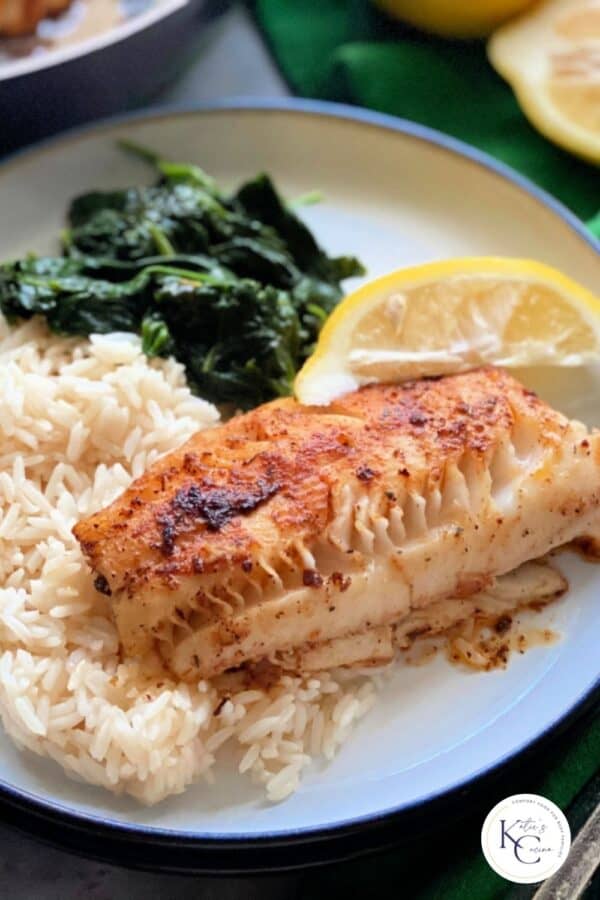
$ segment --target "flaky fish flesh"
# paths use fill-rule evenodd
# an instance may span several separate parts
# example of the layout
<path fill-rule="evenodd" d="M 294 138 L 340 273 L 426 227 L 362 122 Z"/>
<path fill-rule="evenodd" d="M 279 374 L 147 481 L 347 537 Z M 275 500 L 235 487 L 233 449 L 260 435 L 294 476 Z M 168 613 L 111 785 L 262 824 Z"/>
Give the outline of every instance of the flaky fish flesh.
<path fill-rule="evenodd" d="M 316 672 L 339 667 L 374 667 L 388 664 L 394 659 L 397 650 L 408 650 L 417 639 L 435 637 L 467 622 L 476 621 L 494 625 L 511 623 L 507 616 L 529 607 L 540 608 L 562 596 L 568 588 L 568 582 L 560 572 L 547 561 L 533 561 L 525 563 L 517 569 L 497 578 L 483 591 L 466 597 L 450 598 L 434 602 L 420 609 L 413 610 L 397 623 L 377 626 L 352 634 L 318 643 L 311 643 L 271 655 L 270 660 L 280 668 L 294 672 Z"/>
<path fill-rule="evenodd" d="M 95 574 L 96 588 L 110 596 L 124 654 L 139 656 L 156 650 L 174 675 L 188 680 L 211 676 L 252 661 L 362 634 L 362 641 L 372 640 L 375 629 L 413 619 L 427 623 L 445 607 L 490 588 L 496 578 L 572 540 L 598 534 L 600 519 L 600 435 L 556 412 L 502 370 L 487 368 L 458 375 L 394 385 L 370 385 L 325 407 L 303 407 L 291 399 L 275 401 L 192 438 L 185 446 L 159 460 L 109 507 L 80 522 L 74 531 Z"/>

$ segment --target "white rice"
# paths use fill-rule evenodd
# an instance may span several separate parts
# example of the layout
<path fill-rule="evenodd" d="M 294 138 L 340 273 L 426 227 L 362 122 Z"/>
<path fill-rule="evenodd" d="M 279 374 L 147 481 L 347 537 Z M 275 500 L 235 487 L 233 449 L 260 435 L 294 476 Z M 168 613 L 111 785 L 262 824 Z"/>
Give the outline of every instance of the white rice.
<path fill-rule="evenodd" d="M 203 777 L 211 782 L 216 754 L 227 744 L 235 746 L 240 770 L 264 786 L 269 800 L 279 801 L 294 791 L 312 756 L 331 758 L 375 700 L 375 678 L 333 672 L 301 677 L 283 676 L 268 689 L 226 686 L 204 681 L 191 685 L 144 676 L 134 661 L 119 662 L 117 637 L 107 602 L 93 589 L 92 576 L 70 531 L 77 520 L 108 504 L 163 453 L 176 448 L 194 432 L 219 420 L 216 408 L 189 393 L 181 366 L 173 361 L 148 361 L 133 335 L 95 336 L 89 341 L 53 337 L 37 320 L 11 329 L 0 319 L 0 713 L 6 731 L 19 746 L 55 760 L 69 775 L 152 804 Z"/>

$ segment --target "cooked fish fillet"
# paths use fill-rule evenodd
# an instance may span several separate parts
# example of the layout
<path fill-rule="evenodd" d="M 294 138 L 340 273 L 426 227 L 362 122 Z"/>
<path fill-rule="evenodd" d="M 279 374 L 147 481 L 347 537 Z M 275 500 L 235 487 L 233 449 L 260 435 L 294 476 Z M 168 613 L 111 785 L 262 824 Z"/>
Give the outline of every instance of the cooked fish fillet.
<path fill-rule="evenodd" d="M 74 531 L 96 575 L 97 589 L 110 594 L 124 653 L 136 656 L 156 647 L 171 670 L 182 679 L 205 677 L 275 653 L 392 623 L 447 598 L 468 597 L 490 585 L 494 578 L 573 539 L 597 532 L 600 519 L 600 435 L 554 411 L 503 371 L 489 368 L 441 379 L 365 387 L 324 408 L 306 408 L 289 399 L 272 402 L 191 439 L 182 449 L 159 460 L 112 505 L 78 524 Z"/>
<path fill-rule="evenodd" d="M 522 607 L 548 603 L 564 594 L 569 585 L 562 574 L 547 562 L 527 562 L 514 571 L 499 577 L 485 590 L 469 597 L 441 600 L 411 612 L 398 623 L 377 626 L 357 633 L 315 644 L 308 644 L 276 654 L 270 659 L 285 669 L 298 672 L 317 671 L 343 666 L 379 666 L 392 661 L 396 648 L 408 649 L 418 637 L 432 637 L 473 618 L 494 619 L 516 611 Z"/>

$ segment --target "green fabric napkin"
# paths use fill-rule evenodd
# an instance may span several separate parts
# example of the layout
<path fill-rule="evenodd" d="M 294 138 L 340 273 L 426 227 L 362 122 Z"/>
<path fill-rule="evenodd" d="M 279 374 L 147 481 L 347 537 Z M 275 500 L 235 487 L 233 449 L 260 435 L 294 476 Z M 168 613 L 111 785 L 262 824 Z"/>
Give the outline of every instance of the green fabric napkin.
<path fill-rule="evenodd" d="M 510 87 L 494 72 L 487 59 L 483 42 L 454 42 L 431 38 L 397 24 L 376 11 L 366 0 L 256 0 L 254 7 L 259 22 L 283 74 L 296 92 L 304 96 L 341 100 L 416 121 L 455 136 L 504 161 L 559 198 L 585 221 L 600 210 L 600 169 L 580 161 L 553 145 L 534 130 L 521 112 Z"/>
<path fill-rule="evenodd" d="M 481 42 L 459 43 L 430 38 L 396 24 L 374 10 L 366 0 L 256 0 L 251 6 L 266 39 L 285 77 L 296 92 L 304 96 L 344 101 L 410 119 L 455 136 L 508 163 L 569 206 L 600 238 L 600 170 L 563 152 L 539 135 L 524 118 L 509 86 L 492 70 Z M 493 900 L 506 896 L 512 889 L 488 867 L 479 848 L 479 833 L 484 815 L 504 795 L 524 791 L 542 793 L 565 809 L 572 824 L 577 817 L 576 796 L 598 790 L 594 777 L 600 765 L 600 717 L 579 725 L 532 766 L 526 764 L 481 802 L 481 809 L 442 838 L 401 845 L 400 849 L 369 859 L 339 865 L 304 877 L 302 898 L 390 896 L 422 900 Z"/>

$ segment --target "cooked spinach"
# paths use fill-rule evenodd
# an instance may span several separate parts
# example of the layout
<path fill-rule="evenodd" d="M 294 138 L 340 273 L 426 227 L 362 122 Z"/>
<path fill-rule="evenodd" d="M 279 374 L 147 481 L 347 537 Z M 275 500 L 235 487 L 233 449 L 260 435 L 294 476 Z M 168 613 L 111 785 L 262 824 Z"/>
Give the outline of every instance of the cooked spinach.
<path fill-rule="evenodd" d="M 94 191 L 75 198 L 70 205 L 60 257 L 30 257 L 0 266 L 0 309 L 10 321 L 42 314 L 55 333 L 81 335 L 127 330 L 141 334 L 143 351 L 151 356 L 172 354 L 185 365 L 193 389 L 216 402 L 229 402 L 247 408 L 273 397 L 290 393 L 294 375 L 310 351 L 325 319 L 342 296 L 341 281 L 365 271 L 355 257 L 328 257 L 310 231 L 281 198 L 268 175 L 262 174 L 226 195 L 198 166 L 169 162 L 144 149 L 126 143 L 125 148 L 153 164 L 159 176 L 155 185 L 106 192 Z"/>

